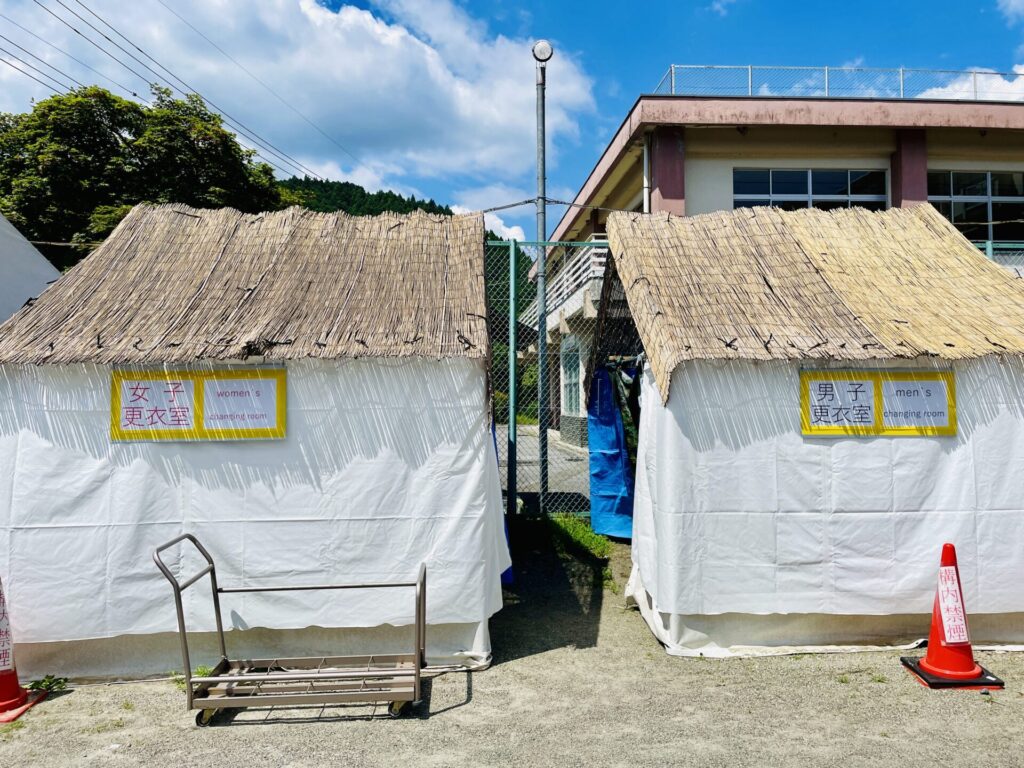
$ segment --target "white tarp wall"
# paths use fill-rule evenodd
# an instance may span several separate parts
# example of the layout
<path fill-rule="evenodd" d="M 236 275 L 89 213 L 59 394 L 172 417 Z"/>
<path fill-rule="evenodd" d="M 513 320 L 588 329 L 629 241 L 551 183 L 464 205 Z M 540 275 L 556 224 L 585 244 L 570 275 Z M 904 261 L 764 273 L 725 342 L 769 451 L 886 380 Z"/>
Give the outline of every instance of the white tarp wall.
<path fill-rule="evenodd" d="M 1020 360 L 989 359 L 955 364 L 959 431 L 956 437 L 805 438 L 800 433 L 799 366 L 791 363 L 707 362 L 683 364 L 674 371 L 668 403 L 664 406 L 649 371 L 643 380 L 633 538 L 633 572 L 628 591 L 669 653 L 716 655 L 755 652 L 754 646 L 798 646 L 870 642 L 887 644 L 927 636 L 942 543 L 955 543 L 975 641 L 1024 642 L 1024 413 L 1024 369 Z"/>
<path fill-rule="evenodd" d="M 150 646 L 169 650 L 171 658 L 153 658 L 132 635 L 169 632 L 176 628 L 171 589 L 152 561 L 153 548 L 183 532 L 193 532 L 215 557 L 221 586 L 413 581 L 420 561 L 427 562 L 428 657 L 480 664 L 490 657 L 487 619 L 501 607 L 500 573 L 510 565 L 503 528 L 500 482 L 488 417 L 485 366 L 481 361 L 369 360 L 288 364 L 287 437 L 281 441 L 112 443 L 110 439 L 110 369 L 80 366 L 0 367 L 0 568 L 11 612 L 19 669 L 25 677 L 27 663 L 57 674 L 131 674 L 181 668 L 172 636 L 156 636 Z M 388 590 L 227 595 L 221 600 L 226 628 L 370 627 L 412 624 L 413 591 Z M 214 630 L 209 585 L 205 578 L 185 592 L 187 617 L 192 630 Z M 182 581 L 199 568 L 196 557 L 182 562 L 171 549 L 165 554 Z M 384 629 L 364 652 L 384 652 L 378 638 L 396 638 Z M 60 643 L 112 637 L 112 643 Z M 228 645 L 248 635 L 229 632 Z M 354 633 L 370 642 L 374 633 Z"/>
<path fill-rule="evenodd" d="M 27 300 L 42 293 L 50 282 L 55 280 L 60 276 L 58 270 L 2 216 L 0 216 L 0 297 L 0 322 L 6 320 L 22 307 Z"/>

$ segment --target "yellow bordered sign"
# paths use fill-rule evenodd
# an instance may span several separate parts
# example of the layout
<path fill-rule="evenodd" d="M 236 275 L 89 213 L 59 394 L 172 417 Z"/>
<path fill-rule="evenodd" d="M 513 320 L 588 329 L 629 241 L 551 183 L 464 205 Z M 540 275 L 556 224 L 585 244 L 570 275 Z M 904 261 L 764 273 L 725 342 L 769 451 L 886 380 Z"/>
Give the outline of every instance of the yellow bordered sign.
<path fill-rule="evenodd" d="M 215 371 L 138 371 L 118 370 L 112 371 L 111 394 L 111 439 L 117 441 L 204 441 L 284 438 L 286 433 L 286 369 L 217 370 Z"/>
<path fill-rule="evenodd" d="M 955 377 L 953 371 L 849 370 L 802 370 L 800 374 L 800 401 L 802 434 L 810 436 L 948 436 L 957 434 Z"/>

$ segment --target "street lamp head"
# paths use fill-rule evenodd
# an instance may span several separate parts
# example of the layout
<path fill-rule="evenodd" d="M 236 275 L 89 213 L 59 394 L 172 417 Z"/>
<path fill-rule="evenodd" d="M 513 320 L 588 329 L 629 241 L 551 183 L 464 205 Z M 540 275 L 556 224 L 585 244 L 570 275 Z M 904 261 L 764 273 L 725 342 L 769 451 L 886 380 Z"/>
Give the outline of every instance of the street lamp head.
<path fill-rule="evenodd" d="M 543 39 L 537 41 L 532 48 L 533 55 L 536 61 L 543 64 L 552 58 L 554 51 L 551 43 Z"/>

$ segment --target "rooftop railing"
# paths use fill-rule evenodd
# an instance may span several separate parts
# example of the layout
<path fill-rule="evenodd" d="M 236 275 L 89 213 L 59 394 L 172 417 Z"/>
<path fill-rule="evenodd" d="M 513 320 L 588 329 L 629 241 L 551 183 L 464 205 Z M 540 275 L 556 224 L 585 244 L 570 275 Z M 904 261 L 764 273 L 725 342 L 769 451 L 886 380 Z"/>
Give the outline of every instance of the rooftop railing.
<path fill-rule="evenodd" d="M 737 65 L 671 65 L 655 90 L 655 94 L 690 96 L 805 98 L 921 99 L 989 101 L 1024 101 L 1024 72 L 998 72 L 983 70 L 884 69 L 859 67 L 804 67 Z"/>

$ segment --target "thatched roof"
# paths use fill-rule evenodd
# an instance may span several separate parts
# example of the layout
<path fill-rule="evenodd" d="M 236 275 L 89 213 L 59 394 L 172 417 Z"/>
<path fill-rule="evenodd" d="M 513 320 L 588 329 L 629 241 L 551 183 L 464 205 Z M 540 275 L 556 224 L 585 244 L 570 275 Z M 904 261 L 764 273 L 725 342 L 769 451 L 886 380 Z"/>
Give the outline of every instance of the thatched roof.
<path fill-rule="evenodd" d="M 102 245 L 22 311 L 0 327 L 0 363 L 42 363 L 161 364 L 261 356 L 270 359 L 382 357 L 489 357 L 483 271 L 484 226 L 481 215 L 441 216 L 418 213 L 364 218 L 294 209 L 250 216 L 231 209 L 199 210 L 180 205 L 136 206 Z"/>
<path fill-rule="evenodd" d="M 659 214 L 611 213 L 606 224 L 614 262 L 662 396 L 667 398 L 671 373 L 680 362 L 695 359 L 820 359 L 853 360 L 934 357 L 951 360 L 993 354 L 1024 354 L 1024 281 L 987 259 L 929 204 L 874 213 L 861 209 L 779 211 L 774 208 L 755 208 L 687 217 Z"/>

